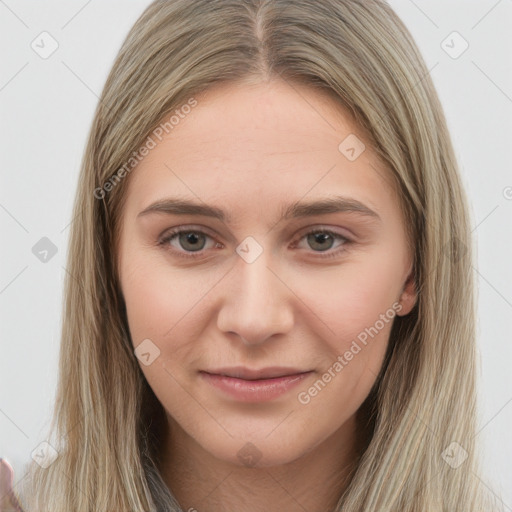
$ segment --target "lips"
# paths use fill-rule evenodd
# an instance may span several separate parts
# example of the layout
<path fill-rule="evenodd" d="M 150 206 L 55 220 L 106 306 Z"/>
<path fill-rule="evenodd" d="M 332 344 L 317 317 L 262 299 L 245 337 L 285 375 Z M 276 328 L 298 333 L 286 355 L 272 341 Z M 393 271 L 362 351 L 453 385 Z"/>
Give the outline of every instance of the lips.
<path fill-rule="evenodd" d="M 288 368 L 276 367 L 254 370 L 239 367 L 235 368 L 221 368 L 213 370 L 199 372 L 201 379 L 217 392 L 220 392 L 222 397 L 241 402 L 263 402 L 273 400 L 285 395 L 302 381 L 314 373 L 313 371 L 305 371 L 295 368 Z"/>
<path fill-rule="evenodd" d="M 258 380 L 271 379 L 298 375 L 310 372 L 312 370 L 307 370 L 288 367 L 270 367 L 259 369 L 251 369 L 243 367 L 232 367 L 230 368 L 222 368 L 207 370 L 203 372 L 213 375 L 218 375 L 251 381 L 252 380 Z"/>

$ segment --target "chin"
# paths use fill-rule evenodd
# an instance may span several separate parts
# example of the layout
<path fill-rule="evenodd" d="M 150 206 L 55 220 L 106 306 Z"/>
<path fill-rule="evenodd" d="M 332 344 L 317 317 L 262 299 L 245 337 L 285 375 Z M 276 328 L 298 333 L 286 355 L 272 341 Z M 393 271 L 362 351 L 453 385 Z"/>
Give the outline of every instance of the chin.
<path fill-rule="evenodd" d="M 289 430 L 268 435 L 268 431 L 263 432 L 259 435 L 245 435 L 239 432 L 233 432 L 233 438 L 226 433 L 220 438 L 196 439 L 206 451 L 216 458 L 240 467 L 255 468 L 271 467 L 291 463 L 314 448 L 314 442 L 309 446 L 304 445 L 304 439 L 298 434 L 292 436 Z"/>

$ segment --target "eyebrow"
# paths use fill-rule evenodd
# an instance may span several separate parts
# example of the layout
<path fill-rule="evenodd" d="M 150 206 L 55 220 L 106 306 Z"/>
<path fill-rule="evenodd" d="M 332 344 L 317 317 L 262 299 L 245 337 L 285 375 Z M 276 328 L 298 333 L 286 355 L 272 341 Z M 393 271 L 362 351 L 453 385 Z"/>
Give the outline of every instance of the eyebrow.
<path fill-rule="evenodd" d="M 281 220 L 285 220 L 332 213 L 342 213 L 346 212 L 353 213 L 380 221 L 380 216 L 373 210 L 358 200 L 341 196 L 335 196 L 306 202 L 297 201 L 281 208 Z M 160 213 L 180 215 L 196 215 L 212 217 L 226 223 L 230 223 L 231 219 L 230 215 L 219 208 L 212 205 L 179 198 L 166 198 L 157 201 L 151 204 L 139 213 L 137 217 L 141 217 L 153 213 Z"/>

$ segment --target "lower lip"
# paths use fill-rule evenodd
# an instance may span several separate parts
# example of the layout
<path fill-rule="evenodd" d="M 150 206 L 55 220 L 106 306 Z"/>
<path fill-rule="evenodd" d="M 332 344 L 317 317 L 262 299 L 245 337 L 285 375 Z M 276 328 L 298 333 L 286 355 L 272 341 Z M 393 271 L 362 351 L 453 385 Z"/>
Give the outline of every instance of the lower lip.
<path fill-rule="evenodd" d="M 247 380 L 203 372 L 200 373 L 202 377 L 213 386 L 230 396 L 240 401 L 249 402 L 258 402 L 269 401 L 282 395 L 294 387 L 313 372 L 309 372 L 269 379 L 255 380 Z"/>

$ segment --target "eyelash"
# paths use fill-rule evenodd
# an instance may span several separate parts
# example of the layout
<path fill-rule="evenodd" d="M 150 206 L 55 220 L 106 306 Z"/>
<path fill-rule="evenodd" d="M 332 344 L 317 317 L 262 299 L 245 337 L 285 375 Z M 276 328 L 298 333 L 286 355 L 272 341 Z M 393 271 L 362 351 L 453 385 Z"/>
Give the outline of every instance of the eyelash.
<path fill-rule="evenodd" d="M 346 251 L 346 246 L 352 243 L 352 240 L 332 230 L 318 228 L 305 233 L 299 238 L 297 242 L 293 242 L 293 247 L 304 238 L 310 235 L 319 233 L 323 234 L 327 234 L 340 241 L 344 242 L 341 246 L 334 250 L 320 251 L 312 251 L 318 253 L 318 258 L 333 258 L 339 256 L 340 253 Z M 201 229 L 181 228 L 177 228 L 166 234 L 163 238 L 158 241 L 158 245 L 163 247 L 168 251 L 169 244 L 168 247 L 164 247 L 175 237 L 183 233 L 192 233 L 205 235 L 208 237 L 213 238 L 207 233 Z M 204 250 L 193 252 L 183 252 L 173 248 L 170 251 L 182 258 L 195 259 L 202 257 Z"/>

